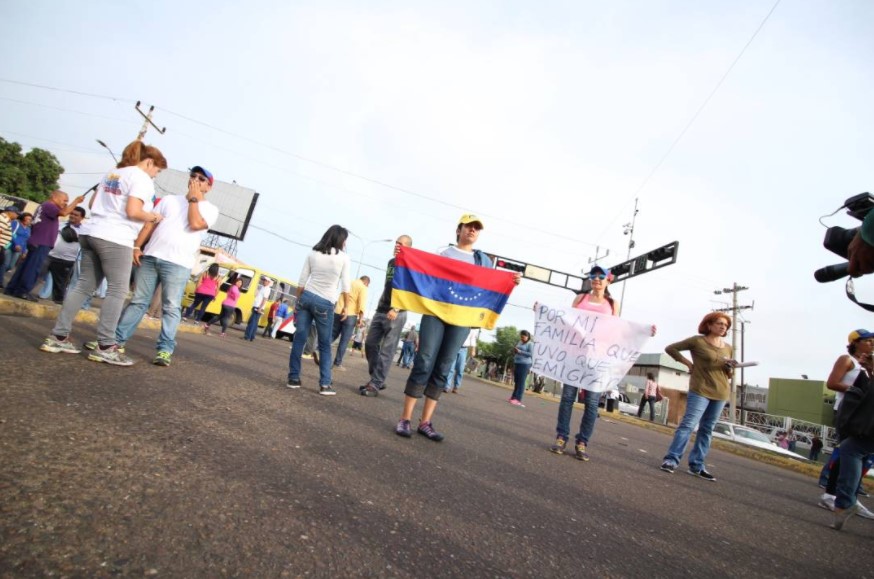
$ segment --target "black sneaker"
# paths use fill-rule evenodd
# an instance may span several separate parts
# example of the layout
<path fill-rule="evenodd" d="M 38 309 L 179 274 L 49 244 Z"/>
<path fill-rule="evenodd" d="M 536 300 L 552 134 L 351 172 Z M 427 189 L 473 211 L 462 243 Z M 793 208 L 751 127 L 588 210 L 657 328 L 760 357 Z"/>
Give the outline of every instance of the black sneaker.
<path fill-rule="evenodd" d="M 291 389 L 298 389 L 301 387 L 301 383 L 300 379 L 296 379 L 292 378 L 287 380 L 287 387 Z"/>
<path fill-rule="evenodd" d="M 321 395 L 328 396 L 332 396 L 336 395 L 336 391 L 333 389 L 331 385 L 323 385 L 325 386 L 320 386 L 319 394 Z"/>
<path fill-rule="evenodd" d="M 697 474 L 699 477 L 711 482 L 716 482 L 717 479 L 710 473 L 704 469 L 701 469 Z"/>
<path fill-rule="evenodd" d="M 440 442 L 444 439 L 444 435 L 436 431 L 433 427 L 431 421 L 427 422 L 424 422 L 420 424 L 417 430 L 418 433 L 425 436 L 431 440 L 436 442 Z"/>
<path fill-rule="evenodd" d="M 398 423 L 396 427 L 396 434 L 403 437 L 407 438 L 411 438 L 411 424 L 409 420 L 402 419 Z"/>
<path fill-rule="evenodd" d="M 370 383 L 365 384 L 359 387 L 359 393 L 363 396 L 367 397 L 370 396 L 375 397 L 379 395 L 379 389 Z"/>
<path fill-rule="evenodd" d="M 676 465 L 669 461 L 664 461 L 660 467 L 660 471 L 661 470 L 670 474 L 674 474 L 676 467 Z"/>
<path fill-rule="evenodd" d="M 557 437 L 554 444 L 550 447 L 550 451 L 557 454 L 564 454 L 567 442 L 567 440 L 561 437 Z"/>

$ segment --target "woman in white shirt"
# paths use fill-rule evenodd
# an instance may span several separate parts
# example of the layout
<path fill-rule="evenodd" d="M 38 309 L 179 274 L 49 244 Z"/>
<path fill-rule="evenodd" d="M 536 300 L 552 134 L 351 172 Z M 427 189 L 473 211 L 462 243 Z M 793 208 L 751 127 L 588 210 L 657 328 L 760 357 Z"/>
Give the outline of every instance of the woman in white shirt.
<path fill-rule="evenodd" d="M 318 338 L 320 395 L 336 395 L 332 387 L 330 342 L 333 323 L 334 309 L 340 291 L 343 304 L 341 319 L 345 319 L 351 286 L 349 257 L 344 251 L 348 233 L 346 229 L 338 225 L 331 225 L 306 259 L 300 276 L 295 309 L 295 333 L 289 361 L 288 387 L 294 389 L 300 388 L 301 358 L 311 323 L 315 324 Z"/>
<path fill-rule="evenodd" d="M 155 195 L 153 180 L 168 164 L 160 150 L 135 140 L 125 148 L 116 169 L 106 175 L 95 193 L 91 203 L 91 217 L 87 234 L 81 232 L 79 240 L 82 248 L 81 271 L 76 286 L 68 291 L 55 326 L 39 349 L 53 353 L 80 353 L 69 338 L 74 317 L 102 279 L 106 277 L 108 288 L 101 308 L 97 329 L 98 347 L 89 354 L 90 360 L 128 367 L 132 362 L 116 345 L 115 332 L 129 287 L 135 238 L 145 222 L 158 223 L 161 218 L 159 214 L 152 212 Z"/>

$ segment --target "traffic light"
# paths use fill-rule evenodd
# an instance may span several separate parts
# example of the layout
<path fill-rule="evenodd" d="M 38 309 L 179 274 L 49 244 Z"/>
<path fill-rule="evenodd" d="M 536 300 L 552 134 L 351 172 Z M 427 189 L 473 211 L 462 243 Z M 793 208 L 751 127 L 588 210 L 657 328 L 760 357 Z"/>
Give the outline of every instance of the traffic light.
<path fill-rule="evenodd" d="M 517 272 L 521 273 L 525 272 L 526 264 L 510 261 L 499 257 L 496 261 L 496 267 L 499 268 Z"/>

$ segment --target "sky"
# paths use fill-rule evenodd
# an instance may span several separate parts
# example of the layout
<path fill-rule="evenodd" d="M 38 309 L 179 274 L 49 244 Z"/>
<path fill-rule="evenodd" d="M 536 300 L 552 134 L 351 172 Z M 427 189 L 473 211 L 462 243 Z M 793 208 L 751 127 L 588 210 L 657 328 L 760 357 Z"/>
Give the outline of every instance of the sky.
<path fill-rule="evenodd" d="M 155 106 L 154 120 L 166 133 L 148 132 L 145 141 L 162 149 L 172 168 L 208 167 L 218 179 L 254 188 L 261 195 L 246 239 L 237 246 L 240 259 L 296 280 L 307 251 L 334 222 L 353 231 L 347 246 L 354 270 L 372 277 L 370 308 L 375 307 L 392 244 L 380 240 L 411 234 L 415 247 L 431 251 L 452 242 L 459 216 L 475 212 L 485 223 L 477 247 L 497 255 L 572 274 L 588 270 L 591 258 L 606 266 L 626 260 L 630 236 L 623 234 L 638 201 L 631 257 L 678 240 L 678 263 L 628 280 L 622 317 L 659 327 L 645 349 L 652 353 L 695 333 L 703 314 L 730 305 L 731 295 L 713 293 L 739 283 L 745 332 L 745 358 L 761 364 L 745 372 L 747 383 L 766 387 L 769 377 L 825 379 L 852 329 L 874 327 L 872 316 L 845 299 L 842 282 L 817 284 L 813 270 L 842 260 L 822 248 L 824 217 L 853 195 L 874 189 L 874 35 L 874 4 L 866 0 L 614 1 L 499 2 L 275 1 L 151 2 L 4 0 L 0 10 L 0 137 L 53 152 L 65 168 L 61 187 L 74 195 L 92 186 L 114 163 L 97 138 L 119 153 L 143 124 L 133 105 Z M 525 279 L 511 297 L 499 324 L 533 329 L 532 303 L 570 305 L 572 292 Z M 858 297 L 874 301 L 874 279 L 856 283 Z M 854 220 L 839 212 L 824 223 L 852 227 Z"/>

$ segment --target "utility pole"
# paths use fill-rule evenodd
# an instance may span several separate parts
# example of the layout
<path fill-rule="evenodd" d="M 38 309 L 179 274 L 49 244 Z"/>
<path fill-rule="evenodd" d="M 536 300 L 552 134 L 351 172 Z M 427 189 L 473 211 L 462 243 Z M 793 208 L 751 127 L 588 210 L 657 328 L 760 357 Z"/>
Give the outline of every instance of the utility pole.
<path fill-rule="evenodd" d="M 629 235 L 628 253 L 627 254 L 626 260 L 629 260 L 632 250 L 635 246 L 634 237 L 634 230 L 636 221 L 636 217 L 638 213 L 638 198 L 635 198 L 635 203 L 632 221 L 623 225 L 624 230 L 623 235 Z M 623 281 L 619 309 L 617 316 L 621 316 L 624 305 L 624 298 L 626 286 L 626 281 Z"/>
<path fill-rule="evenodd" d="M 143 125 L 136 139 L 142 142 L 147 132 L 150 125 L 152 127 L 162 135 L 166 132 L 166 128 L 160 128 L 152 122 L 152 115 L 155 108 L 152 104 L 147 113 L 141 110 L 140 107 L 141 101 L 137 101 L 135 108 L 136 110 L 144 119 Z"/>
<path fill-rule="evenodd" d="M 732 335 L 731 344 L 733 355 L 736 351 L 737 341 L 737 315 L 738 311 L 746 309 L 752 309 L 755 305 L 743 306 L 738 306 L 737 296 L 738 292 L 749 289 L 748 287 L 740 286 L 735 282 L 731 288 L 725 288 L 721 290 L 715 290 L 713 294 L 720 295 L 726 293 L 732 293 L 732 306 L 729 308 L 724 308 L 713 310 L 719 312 L 731 312 L 732 318 L 732 327 L 731 325 Z M 736 419 L 736 379 L 734 371 L 731 378 L 730 411 L 730 422 L 734 423 Z"/>
<path fill-rule="evenodd" d="M 600 246 L 596 246 L 595 258 L 588 258 L 587 262 L 591 265 L 591 264 L 595 264 L 601 259 L 606 258 L 609 254 L 609 249 L 606 249 L 604 255 L 599 255 L 600 251 Z M 583 273 L 588 273 L 588 271 L 583 271 Z"/>

